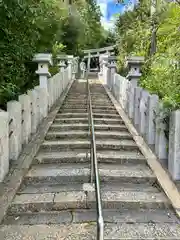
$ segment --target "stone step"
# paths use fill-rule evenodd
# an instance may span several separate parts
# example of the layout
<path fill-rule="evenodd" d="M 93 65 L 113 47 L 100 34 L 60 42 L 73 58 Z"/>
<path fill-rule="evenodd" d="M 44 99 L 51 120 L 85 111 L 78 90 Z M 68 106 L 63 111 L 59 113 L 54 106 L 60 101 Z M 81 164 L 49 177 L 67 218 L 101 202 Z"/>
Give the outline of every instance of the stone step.
<path fill-rule="evenodd" d="M 83 108 L 79 108 L 75 109 L 69 108 L 61 108 L 59 111 L 59 113 L 72 113 L 70 112 L 82 113 L 87 112 L 87 107 Z M 111 110 L 107 109 L 93 109 L 93 113 L 103 113 L 114 114 L 118 112 L 114 109 L 115 110 L 109 109 Z"/>
<path fill-rule="evenodd" d="M 60 124 L 54 123 L 50 126 L 49 130 L 54 131 L 77 130 L 89 130 L 89 126 L 90 125 L 81 123 L 67 124 Z M 110 130 L 123 131 L 127 131 L 127 127 L 123 124 L 94 124 L 95 131 L 98 130 Z"/>
<path fill-rule="evenodd" d="M 62 105 L 61 109 L 87 109 L 88 104 L 87 106 L 87 104 L 82 104 L 74 105 L 76 104 L 72 105 L 74 104 L 70 105 L 64 104 L 66 105 Z"/>
<path fill-rule="evenodd" d="M 34 183 L 26 185 L 27 184 L 22 184 L 20 190 L 19 188 L 18 194 L 32 194 L 51 193 L 57 193 L 67 191 L 84 191 L 84 184 L 82 183 L 73 183 L 63 184 L 55 183 L 53 184 L 49 182 L 50 183 Z M 101 185 L 101 191 L 124 191 L 129 192 L 127 191 L 139 192 L 143 192 L 141 191 L 147 192 L 158 193 L 160 192 L 160 188 L 157 183 L 153 184 L 147 183 L 149 182 L 142 184 L 129 183 L 109 182 L 102 182 Z"/>
<path fill-rule="evenodd" d="M 39 154 L 35 157 L 34 162 L 35 163 L 42 163 L 40 164 L 47 163 L 74 163 L 89 162 L 90 160 L 90 154 L 88 148 L 87 150 L 83 149 L 79 149 L 79 151 L 76 149 L 75 151 L 71 151 L 61 152 L 58 151 L 54 152 L 39 152 Z M 97 151 L 97 157 L 99 162 L 104 163 L 114 163 L 125 164 L 123 163 L 130 164 L 144 164 L 147 162 L 146 161 L 144 157 L 139 151 L 135 152 L 135 151 L 130 152 L 126 151 L 120 151 L 114 150 L 116 151 Z"/>
<path fill-rule="evenodd" d="M 75 191 L 65 191 L 57 193 L 25 194 L 16 195 L 7 213 L 31 212 L 52 211 L 59 211 L 67 209 L 84 209 L 89 208 L 96 209 L 96 201 L 95 192 Z M 108 209 L 130 209 L 128 210 L 135 209 L 165 209 L 166 207 L 170 207 L 170 203 L 166 197 L 163 193 L 158 193 L 131 191 L 107 191 L 103 190 L 101 194 L 102 203 L 102 207 Z"/>
<path fill-rule="evenodd" d="M 45 183 L 49 182 L 53 183 L 78 182 L 88 182 L 90 175 L 90 164 L 80 163 L 82 164 L 50 164 L 34 165 L 29 171 L 25 177 L 24 180 L 26 184 L 33 183 Z M 100 178 L 102 182 L 111 181 L 117 182 L 118 181 L 122 183 L 145 183 L 148 181 L 150 184 L 155 182 L 155 177 L 152 172 L 147 166 L 140 164 L 135 165 L 131 165 L 103 164 L 99 164 L 99 172 Z"/>
<path fill-rule="evenodd" d="M 45 224 L 31 225 L 3 225 L 0 230 L 0 234 L 3 236 L 3 240 L 9 240 L 30 239 L 34 240 L 53 239 L 57 239 L 60 235 L 62 240 L 69 239 L 94 240 L 97 239 L 96 234 L 96 225 L 93 221 L 89 223 L 83 223 L 55 224 L 49 225 Z M 180 229 L 178 223 L 133 223 L 122 223 L 118 224 L 108 223 L 104 227 L 104 240 L 118 239 L 125 240 L 153 239 L 174 240 L 180 240 Z"/>
<path fill-rule="evenodd" d="M 107 105 L 103 104 L 105 105 L 101 105 L 95 104 L 97 105 L 93 104 L 92 103 L 92 108 L 94 112 L 94 109 L 105 110 L 116 110 L 114 106 L 112 106 L 112 104 Z"/>
<path fill-rule="evenodd" d="M 96 118 L 101 118 L 116 119 L 121 119 L 120 115 L 118 113 L 114 114 L 104 113 L 93 113 L 93 117 Z"/>
<path fill-rule="evenodd" d="M 66 151 L 69 151 L 69 149 L 89 149 L 90 147 L 90 140 L 88 140 L 79 138 L 75 140 L 74 139 L 58 140 L 49 141 L 51 140 L 44 141 L 41 145 L 40 148 L 41 151 L 59 151 L 57 150 L 61 151 L 62 149 L 66 149 Z"/>
<path fill-rule="evenodd" d="M 114 111 L 113 109 L 93 109 L 93 113 L 102 113 L 115 114 L 117 113 L 116 109 L 114 107 Z"/>
<path fill-rule="evenodd" d="M 62 105 L 61 109 L 82 109 L 80 108 L 85 109 L 87 108 L 87 104 L 82 103 L 80 104 L 72 104 L 74 103 L 70 104 L 68 104 L 64 103 L 66 104 Z M 115 109 L 115 107 L 110 104 L 106 105 L 108 104 L 101 105 L 103 106 L 99 105 L 95 104 L 97 105 L 92 105 L 92 109 L 109 110 Z"/>
<path fill-rule="evenodd" d="M 56 140 L 56 139 L 52 141 L 48 140 L 45 141 L 41 144 L 40 149 L 42 151 L 55 151 L 63 149 L 68 149 L 66 150 L 73 149 L 89 149 L 91 145 L 90 140 L 78 138 L 77 137 L 76 141 L 72 139 L 60 140 Z M 120 140 L 114 139 L 112 140 L 111 138 L 107 139 L 108 138 L 104 139 L 106 140 L 96 139 L 96 149 L 99 150 L 103 150 L 101 149 L 108 150 L 114 150 L 112 149 L 119 150 L 126 150 L 128 151 L 135 150 L 137 151 L 139 149 L 135 142 L 132 140 L 126 140 L 128 139 Z"/>
<path fill-rule="evenodd" d="M 4 220 L 3 219 L 3 224 L 8 225 L 6 224 L 23 225 L 33 225 L 46 224 L 50 225 L 53 224 L 57 224 L 80 223 L 96 222 L 97 214 L 95 210 L 91 209 L 78 209 L 73 211 L 65 210 L 59 212 L 57 211 L 53 211 L 37 213 L 22 213 L 10 215 L 6 216 Z M 177 224 L 180 222 L 175 215 L 171 211 L 160 209 L 142 209 L 138 211 L 134 210 L 128 211 L 128 209 L 119 210 L 107 209 L 103 209 L 103 218 L 105 223 L 130 223 L 128 224 L 145 223 L 149 224 L 156 223 L 166 223 Z"/>
<path fill-rule="evenodd" d="M 75 118 L 88 117 L 88 113 L 84 112 L 85 113 L 77 113 L 71 112 L 73 113 L 58 113 L 56 116 L 56 118 Z"/>
<path fill-rule="evenodd" d="M 84 118 L 83 117 L 79 118 L 62 118 L 56 117 L 54 121 L 54 123 L 59 123 L 57 124 L 64 123 L 69 123 L 67 124 L 74 123 L 88 123 L 88 117 Z M 119 118 L 119 119 L 102 118 L 94 118 L 94 123 L 97 124 L 123 124 L 123 120 Z"/>
<path fill-rule="evenodd" d="M 73 113 L 71 112 L 78 113 L 83 113 L 87 112 L 87 108 L 83 109 L 84 108 L 72 109 L 62 109 L 62 107 L 59 111 L 59 113 Z"/>
<path fill-rule="evenodd" d="M 84 131 L 76 130 L 72 131 L 58 132 L 53 131 L 49 131 L 46 136 L 45 139 L 45 140 L 49 140 L 66 139 L 72 139 L 76 140 L 81 139 L 86 139 L 84 138 L 90 139 L 90 136 L 88 131 Z M 124 132 L 106 131 L 96 131 L 95 134 L 97 141 L 98 139 L 102 139 L 104 140 L 105 138 L 118 139 L 120 140 L 125 139 L 132 139 L 132 135 L 129 133 L 125 131 Z"/>
<path fill-rule="evenodd" d="M 48 132 L 45 138 L 45 140 L 50 140 L 63 139 L 67 139 L 67 138 L 72 140 L 73 138 L 75 142 L 78 138 L 84 139 L 87 138 L 89 138 L 89 134 L 88 131 L 75 130 L 73 131 L 58 132 L 52 131 L 52 132 L 50 131 Z"/>
<path fill-rule="evenodd" d="M 84 112 L 85 113 L 76 113 L 73 112 L 69 113 L 59 113 L 55 116 L 58 118 L 75 118 L 88 117 L 88 113 Z M 121 119 L 121 118 L 118 113 L 114 114 L 102 113 L 93 113 L 93 117 L 96 118 L 102 118 L 117 119 Z"/>

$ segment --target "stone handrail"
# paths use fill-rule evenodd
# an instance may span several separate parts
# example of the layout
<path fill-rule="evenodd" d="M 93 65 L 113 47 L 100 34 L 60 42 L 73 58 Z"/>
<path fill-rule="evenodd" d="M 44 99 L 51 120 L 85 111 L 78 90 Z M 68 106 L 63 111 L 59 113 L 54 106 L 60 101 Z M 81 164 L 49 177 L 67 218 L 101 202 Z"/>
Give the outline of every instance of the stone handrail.
<path fill-rule="evenodd" d="M 151 94 L 147 91 L 138 86 L 138 80 L 141 75 L 140 70 L 140 66 L 143 62 L 143 58 L 139 57 L 130 58 L 128 63 L 130 67 L 128 76 L 126 78 L 116 73 L 116 68 L 115 64 L 107 64 L 108 60 L 104 61 L 102 68 L 103 70 L 99 76 L 99 77 L 103 82 L 110 90 L 116 99 L 120 104 L 129 117 L 139 133 L 144 139 L 151 149 L 156 155 L 163 166 L 167 168 L 173 180 L 180 180 L 180 110 L 172 111 L 168 116 L 162 103 L 158 96 L 154 94 Z M 165 121 L 165 116 L 170 119 L 169 124 Z M 168 136 L 166 134 L 168 131 Z"/>
<path fill-rule="evenodd" d="M 47 117 L 48 113 L 52 107 L 64 91 L 71 80 L 75 78 L 75 74 L 77 70 L 77 60 L 71 56 L 69 60 L 67 55 L 68 62 L 68 66 L 60 64 L 60 72 L 55 75 L 51 78 L 48 69 L 48 62 L 52 62 L 49 59 L 50 55 L 42 54 L 37 54 L 34 59 L 38 62 L 39 66 L 37 73 L 39 76 L 39 86 L 34 87 L 34 89 L 30 90 L 26 93 L 19 96 L 18 101 L 9 101 L 7 104 L 7 111 L 0 110 L 0 182 L 2 182 L 9 171 L 10 161 L 18 161 L 19 156 L 21 153 L 24 146 L 28 144 L 31 139 L 33 134 L 37 132 L 39 126 L 43 119 Z"/>

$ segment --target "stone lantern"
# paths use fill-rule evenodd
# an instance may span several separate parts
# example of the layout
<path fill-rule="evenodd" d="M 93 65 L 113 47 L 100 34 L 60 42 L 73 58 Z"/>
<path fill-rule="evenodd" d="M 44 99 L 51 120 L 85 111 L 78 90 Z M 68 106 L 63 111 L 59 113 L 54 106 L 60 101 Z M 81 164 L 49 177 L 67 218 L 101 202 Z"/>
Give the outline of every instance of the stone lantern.
<path fill-rule="evenodd" d="M 39 53 L 40 54 L 36 54 L 33 59 L 33 62 L 37 62 L 38 64 L 38 69 L 35 73 L 39 75 L 39 83 L 40 87 L 45 88 L 47 91 L 48 89 L 48 78 L 52 76 L 51 75 L 49 72 L 49 65 L 52 65 L 52 56 L 51 54 L 47 54 Z"/>
<path fill-rule="evenodd" d="M 141 76 L 141 74 L 140 69 L 142 65 L 144 62 L 144 57 L 134 56 L 132 57 L 128 57 L 127 60 L 127 65 L 129 69 L 129 73 L 128 73 L 127 77 L 134 87 L 136 87 L 138 83 L 138 81 Z"/>

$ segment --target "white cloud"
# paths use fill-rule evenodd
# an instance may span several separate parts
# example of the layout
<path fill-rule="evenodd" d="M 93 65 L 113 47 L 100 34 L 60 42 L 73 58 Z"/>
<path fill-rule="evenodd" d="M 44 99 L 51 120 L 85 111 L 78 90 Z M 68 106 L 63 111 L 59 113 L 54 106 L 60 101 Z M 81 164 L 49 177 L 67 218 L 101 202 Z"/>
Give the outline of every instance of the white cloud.
<path fill-rule="evenodd" d="M 114 28 L 115 20 L 116 22 L 116 17 L 112 16 L 110 20 L 108 20 L 106 19 L 107 7 L 108 2 L 112 2 L 114 1 L 115 3 L 115 0 L 97 0 L 97 3 L 100 7 L 101 12 L 103 16 L 101 18 L 101 23 L 103 27 L 107 30 L 109 29 L 113 29 Z M 134 5 L 134 4 L 130 3 L 132 4 L 128 4 L 122 9 L 122 13 L 126 11 L 132 10 Z M 135 0 L 131 1 L 134 2 L 135 2 Z"/>

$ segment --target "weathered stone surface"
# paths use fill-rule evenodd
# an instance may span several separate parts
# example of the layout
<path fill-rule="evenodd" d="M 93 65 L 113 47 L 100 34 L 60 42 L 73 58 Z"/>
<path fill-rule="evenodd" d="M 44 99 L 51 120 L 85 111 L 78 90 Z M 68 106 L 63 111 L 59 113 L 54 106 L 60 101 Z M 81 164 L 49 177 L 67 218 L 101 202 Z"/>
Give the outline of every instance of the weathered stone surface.
<path fill-rule="evenodd" d="M 22 149 L 22 142 L 21 138 L 22 126 L 21 127 L 22 121 L 22 111 L 21 104 L 17 101 L 11 101 L 7 103 L 7 110 L 9 114 L 9 152 L 9 156 L 10 160 L 17 160 Z"/>
<path fill-rule="evenodd" d="M 55 183 L 74 182 L 81 182 L 83 181 L 88 182 L 90 171 L 89 166 L 84 164 L 83 164 L 79 166 L 76 164 L 72 165 L 65 165 L 49 164 L 47 165 L 41 165 L 33 166 L 26 176 L 25 179 L 26 182 L 48 182 L 50 181 Z"/>
<path fill-rule="evenodd" d="M 34 212 L 44 210 L 51 210 L 53 205 L 54 193 L 46 193 L 42 194 L 26 194 L 16 195 L 15 199 L 13 201 L 11 206 L 8 211 L 11 213 L 26 212 Z"/>
<path fill-rule="evenodd" d="M 170 204 L 165 196 L 161 193 L 141 192 L 135 191 L 137 192 L 131 191 L 102 191 L 101 198 L 102 196 L 102 202 L 103 208 L 108 209 L 142 209 L 140 208 L 147 209 L 154 209 L 163 208 L 168 205 Z M 88 192 L 87 199 L 87 203 L 88 207 L 92 207 L 95 208 L 96 206 L 95 192 Z"/>
<path fill-rule="evenodd" d="M 171 114 L 170 122 L 169 135 L 169 148 L 168 165 L 168 169 L 174 181 L 175 180 L 180 180 L 180 110 L 177 110 Z"/>
<path fill-rule="evenodd" d="M 140 98 L 139 113 L 139 131 L 140 133 L 144 138 L 146 130 L 147 126 L 147 104 L 149 93 L 147 91 L 143 90 L 142 92 L 141 90 Z"/>
<path fill-rule="evenodd" d="M 114 224 L 106 224 L 105 227 L 105 240 L 114 239 L 142 239 L 160 239 L 167 240 L 171 239 L 175 240 L 180 238 L 180 232 L 179 225 L 177 224 L 154 224 L 150 223 L 148 224 L 141 223 L 137 224 L 122 224 L 118 225 Z"/>
<path fill-rule="evenodd" d="M 161 103 L 159 103 L 157 107 L 156 120 L 155 119 L 156 127 L 155 144 L 155 152 L 157 156 L 163 165 L 167 167 L 168 165 L 167 161 L 168 157 L 167 147 L 168 145 L 168 140 L 166 136 L 165 131 L 167 128 L 167 124 L 164 120 L 165 116 L 165 111 Z"/>
<path fill-rule="evenodd" d="M 82 191 L 72 191 L 70 192 L 63 192 L 55 194 L 53 209 L 55 210 L 70 209 L 86 208 L 86 194 Z"/>
<path fill-rule="evenodd" d="M 83 184 L 81 183 L 67 183 L 62 184 L 56 183 L 57 184 L 53 183 L 49 182 L 50 183 L 40 183 L 34 184 L 34 183 L 26 185 L 22 185 L 18 192 L 18 193 L 22 194 L 34 194 L 39 193 L 37 194 L 44 193 L 56 193 L 68 191 L 83 191 Z"/>
<path fill-rule="evenodd" d="M 48 140 L 64 139 L 70 138 L 72 140 L 74 138 L 78 140 L 78 138 L 83 139 L 83 138 L 87 138 L 89 136 L 88 131 L 84 131 L 78 130 L 80 131 L 68 131 L 60 132 L 56 131 L 58 132 L 52 131 L 52 132 L 50 131 L 48 132 L 45 139 Z"/>
<path fill-rule="evenodd" d="M 4 240 L 18 240 L 23 239 L 40 240 L 49 239 L 47 238 L 54 240 L 67 240 L 65 239 L 77 240 L 81 239 L 82 240 L 95 240 L 96 238 L 96 228 L 95 224 L 91 224 L 85 223 L 86 224 L 82 224 L 54 225 L 49 226 L 47 225 L 23 226 L 12 225 L 6 226 L 6 225 L 1 227 L 0 230 L 0 238 Z"/>
<path fill-rule="evenodd" d="M 134 90 L 134 112 L 133 121 L 136 128 L 138 128 L 140 119 L 139 118 L 140 116 L 139 115 L 140 99 L 142 88 L 138 87 L 137 86 Z"/>
<path fill-rule="evenodd" d="M 28 94 L 31 100 L 31 131 L 33 134 L 36 133 L 38 124 L 38 108 L 37 104 L 38 106 L 37 100 L 38 96 L 37 96 L 38 94 L 36 90 L 30 90 L 32 91 L 28 91 Z"/>
<path fill-rule="evenodd" d="M 16 215 L 10 215 L 5 218 L 3 222 L 3 225 L 11 224 L 14 225 L 36 225 L 45 224 L 49 225 L 50 224 L 54 224 L 71 223 L 72 221 L 72 215 L 70 211 L 62 211 L 58 212 L 50 212 L 32 213 L 20 213 Z"/>
<path fill-rule="evenodd" d="M 34 162 L 43 163 L 67 163 L 80 162 L 78 163 L 85 162 L 89 161 L 89 154 L 88 156 L 89 150 L 87 149 L 77 149 L 73 151 L 64 151 L 58 152 L 60 151 L 50 152 L 39 152 L 39 153 L 35 158 Z"/>
<path fill-rule="evenodd" d="M 114 149 L 121 150 L 127 150 L 131 151 L 134 150 L 138 150 L 137 146 L 133 140 L 125 140 L 127 139 L 121 140 L 116 140 L 109 138 L 110 139 L 101 140 L 97 139 L 96 142 L 96 146 L 97 150 L 102 149 L 107 150 L 111 149 L 110 150 Z"/>
<path fill-rule="evenodd" d="M 155 127 L 156 110 L 156 106 L 158 105 L 158 101 L 159 99 L 157 95 L 153 94 L 153 95 L 148 96 L 147 107 L 147 122 L 146 129 L 145 138 L 149 146 L 153 149 L 154 149 L 155 141 L 155 134 L 156 130 Z"/>
<path fill-rule="evenodd" d="M 99 172 L 101 179 L 101 181 L 117 181 L 122 182 L 143 183 L 147 181 L 152 182 L 155 180 L 155 177 L 151 171 L 147 166 L 139 165 L 119 165 L 107 164 L 109 165 L 103 164 L 99 164 Z"/>
<path fill-rule="evenodd" d="M 19 96 L 19 102 L 21 103 L 22 109 L 22 132 L 21 130 L 22 138 L 22 144 L 27 144 L 29 141 L 31 133 L 31 112 L 30 97 L 28 95 L 24 94 Z"/>
<path fill-rule="evenodd" d="M 0 181 L 1 183 L 4 179 L 9 170 L 9 115 L 8 113 L 4 111 L 0 111 Z"/>

